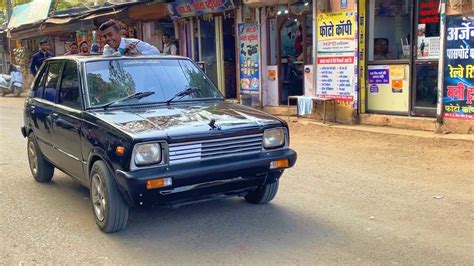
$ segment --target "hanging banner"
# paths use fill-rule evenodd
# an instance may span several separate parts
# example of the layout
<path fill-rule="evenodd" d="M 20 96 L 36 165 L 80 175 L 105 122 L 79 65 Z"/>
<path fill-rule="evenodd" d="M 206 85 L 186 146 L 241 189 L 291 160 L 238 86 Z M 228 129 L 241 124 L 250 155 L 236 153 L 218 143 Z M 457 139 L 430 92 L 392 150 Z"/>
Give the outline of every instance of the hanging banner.
<path fill-rule="evenodd" d="M 356 26 L 355 23 L 356 12 L 335 12 L 333 13 L 322 13 L 318 15 L 318 28 L 317 32 L 318 36 L 317 59 L 318 64 L 317 71 L 318 78 L 317 97 L 323 97 L 334 98 L 340 101 L 346 101 L 350 102 L 354 100 L 354 94 L 356 82 L 356 67 L 356 44 L 357 40 L 355 33 Z"/>
<path fill-rule="evenodd" d="M 195 16 L 212 13 L 221 12 L 228 10 L 234 9 L 235 6 L 232 0 L 178 0 L 168 4 L 168 10 L 170 14 L 171 18 L 175 19 L 185 17 Z"/>
<path fill-rule="evenodd" d="M 465 20 L 465 16 L 447 16 L 447 32 L 445 66 L 444 65 L 445 73 L 444 91 L 443 93 L 444 117 L 448 117 L 464 119 L 470 119 L 474 120 L 474 108 L 473 104 L 474 98 L 474 17 L 470 16 L 469 20 Z"/>
<path fill-rule="evenodd" d="M 259 26 L 254 23 L 242 23 L 238 25 L 239 60 L 240 72 L 240 94 L 246 94 L 259 95 L 260 90 L 259 55 L 260 48 L 259 47 L 260 39 L 259 32 Z M 256 100 L 258 98 L 252 97 Z"/>

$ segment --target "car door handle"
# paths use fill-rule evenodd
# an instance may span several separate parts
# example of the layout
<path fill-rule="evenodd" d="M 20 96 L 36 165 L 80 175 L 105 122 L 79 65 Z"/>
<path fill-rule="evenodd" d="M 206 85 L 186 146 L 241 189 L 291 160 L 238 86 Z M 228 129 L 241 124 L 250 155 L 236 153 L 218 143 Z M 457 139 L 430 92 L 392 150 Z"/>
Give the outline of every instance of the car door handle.
<path fill-rule="evenodd" d="M 32 105 L 31 107 L 30 105 L 30 113 L 33 114 L 34 114 L 36 110 L 35 111 L 36 107 Z"/>
<path fill-rule="evenodd" d="M 59 117 L 60 116 L 56 113 L 52 113 L 52 118 L 53 120 L 57 120 Z"/>

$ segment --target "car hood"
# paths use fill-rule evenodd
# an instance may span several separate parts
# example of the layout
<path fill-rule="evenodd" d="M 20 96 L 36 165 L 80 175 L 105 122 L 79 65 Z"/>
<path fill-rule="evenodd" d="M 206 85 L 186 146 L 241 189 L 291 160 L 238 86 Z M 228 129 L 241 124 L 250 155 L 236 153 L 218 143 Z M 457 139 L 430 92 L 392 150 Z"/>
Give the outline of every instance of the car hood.
<path fill-rule="evenodd" d="M 261 111 L 251 108 L 235 104 L 223 102 L 217 102 L 205 103 L 199 102 L 199 104 L 186 104 L 182 103 L 170 106 L 146 107 L 135 106 L 126 109 L 122 108 L 94 112 L 94 116 L 136 138 L 151 139 L 158 138 L 187 139 L 203 137 L 201 135 L 214 135 L 218 134 L 227 135 L 231 135 L 244 131 L 251 133 L 272 126 L 281 126 L 282 122 L 277 118 Z M 213 119 L 215 122 L 215 127 L 209 125 Z"/>

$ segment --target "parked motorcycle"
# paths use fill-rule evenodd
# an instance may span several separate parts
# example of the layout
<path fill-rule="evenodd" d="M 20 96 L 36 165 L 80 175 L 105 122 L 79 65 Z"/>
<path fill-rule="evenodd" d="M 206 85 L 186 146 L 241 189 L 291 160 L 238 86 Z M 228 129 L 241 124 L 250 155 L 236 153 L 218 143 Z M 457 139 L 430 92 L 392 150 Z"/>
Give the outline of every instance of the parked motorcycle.
<path fill-rule="evenodd" d="M 20 67 L 15 65 L 11 65 L 10 70 L 10 75 L 2 74 L 0 74 L 0 94 L 3 98 L 6 94 L 12 94 L 16 97 L 20 96 L 23 86 L 23 76 Z"/>

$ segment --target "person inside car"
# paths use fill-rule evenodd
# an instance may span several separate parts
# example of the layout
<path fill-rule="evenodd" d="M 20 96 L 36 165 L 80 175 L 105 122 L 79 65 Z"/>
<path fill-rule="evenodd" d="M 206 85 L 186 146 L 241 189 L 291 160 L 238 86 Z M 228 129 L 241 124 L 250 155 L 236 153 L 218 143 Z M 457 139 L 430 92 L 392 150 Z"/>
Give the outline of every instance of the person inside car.
<path fill-rule="evenodd" d="M 134 55 L 156 55 L 160 54 L 159 50 L 155 47 L 143 41 L 137 39 L 129 38 L 125 38 L 121 36 L 120 32 L 120 28 L 114 20 L 109 20 L 101 25 L 99 29 L 106 43 L 103 50 L 103 55 L 106 56 Z"/>

